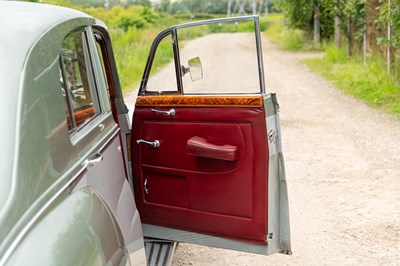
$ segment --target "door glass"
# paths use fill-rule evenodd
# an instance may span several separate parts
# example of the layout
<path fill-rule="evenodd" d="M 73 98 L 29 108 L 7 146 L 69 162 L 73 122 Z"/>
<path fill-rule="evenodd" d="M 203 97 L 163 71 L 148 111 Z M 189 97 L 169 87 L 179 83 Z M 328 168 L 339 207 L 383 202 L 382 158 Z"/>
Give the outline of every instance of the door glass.
<path fill-rule="evenodd" d="M 154 59 L 149 79 L 146 90 L 152 92 L 161 92 L 170 91 L 177 92 L 177 88 L 175 68 L 174 60 L 173 55 L 173 43 L 171 35 L 169 35 L 162 39 L 158 47 Z"/>
<path fill-rule="evenodd" d="M 216 94 L 235 93 L 259 93 L 260 89 L 257 52 L 254 24 L 254 21 L 236 21 L 238 22 L 220 23 L 196 26 L 188 28 L 178 29 L 178 33 L 182 74 L 183 87 L 185 94 L 195 94 L 212 93 Z M 191 67 L 191 62 L 196 62 L 196 67 Z"/>
<path fill-rule="evenodd" d="M 68 124 L 68 129 L 71 131 L 76 131 L 101 112 L 97 95 L 91 73 L 90 74 L 91 68 L 90 58 L 85 36 L 84 30 L 81 31 L 73 32 L 65 38 L 62 44 L 61 57 L 61 75 L 62 87 L 66 109 L 66 117 Z"/>

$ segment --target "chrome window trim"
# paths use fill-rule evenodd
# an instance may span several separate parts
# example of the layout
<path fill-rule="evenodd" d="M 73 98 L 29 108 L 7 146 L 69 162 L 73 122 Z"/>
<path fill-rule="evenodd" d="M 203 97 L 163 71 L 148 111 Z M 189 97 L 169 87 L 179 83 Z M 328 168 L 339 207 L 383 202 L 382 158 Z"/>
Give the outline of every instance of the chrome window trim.
<path fill-rule="evenodd" d="M 88 82 L 94 108 L 100 112 L 94 115 L 90 120 L 84 123 L 79 127 L 77 129 L 72 108 L 68 95 L 66 95 L 68 106 L 68 110 L 73 127 L 70 131 L 70 137 L 71 143 L 75 146 L 82 139 L 101 122 L 105 120 L 105 117 L 111 114 L 111 107 L 108 99 L 107 88 L 105 84 L 105 79 L 103 75 L 99 75 L 100 59 L 96 47 L 96 43 L 92 26 L 86 26 L 74 30 L 67 34 L 64 39 L 70 34 L 76 32 L 81 32 L 83 46 L 85 58 L 85 62 Z M 60 54 L 60 67 L 64 81 L 64 90 L 65 88 L 65 71 L 62 62 L 62 57 Z"/>
<path fill-rule="evenodd" d="M 99 113 L 78 128 L 74 128 L 70 133 L 70 140 L 72 145 L 76 146 L 87 137 L 111 116 L 112 116 L 110 103 L 109 103 L 106 83 L 104 75 L 98 73 L 103 73 L 101 69 L 101 61 L 97 50 L 96 43 L 92 26 L 87 26 L 79 29 L 82 33 L 84 53 L 85 53 L 85 62 L 87 70 L 88 81 L 90 85 L 90 90 L 93 104 L 98 106 Z M 71 111 L 73 114 L 73 110 L 69 110 L 71 118 Z M 75 124 L 75 119 L 70 120 Z"/>

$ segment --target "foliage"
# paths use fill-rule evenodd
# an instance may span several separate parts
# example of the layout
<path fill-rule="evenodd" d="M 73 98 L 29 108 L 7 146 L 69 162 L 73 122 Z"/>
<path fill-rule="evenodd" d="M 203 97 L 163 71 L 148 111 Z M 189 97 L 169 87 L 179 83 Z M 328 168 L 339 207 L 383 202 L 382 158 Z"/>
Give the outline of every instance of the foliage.
<path fill-rule="evenodd" d="M 162 0 L 154 5 L 155 10 L 159 12 L 163 12 L 173 14 L 187 14 L 191 16 L 196 13 L 221 14 L 227 14 L 228 10 L 228 0 L 175 0 Z M 249 14 L 253 13 L 252 1 L 245 2 L 241 1 L 244 5 L 244 11 Z M 239 2 L 233 0 L 230 7 L 232 12 L 234 13 L 239 11 Z M 265 11 L 265 5 L 264 1 L 257 1 L 257 11 Z M 269 10 L 273 10 L 273 5 L 271 1 L 269 1 Z"/>
<path fill-rule="evenodd" d="M 294 28 L 309 29 L 312 22 L 313 12 L 313 6 L 311 1 L 307 0 L 300 0 L 296 1 L 286 0 L 274 0 L 274 4 L 277 9 L 283 12 L 284 15 L 287 19 L 290 27 Z"/>
<path fill-rule="evenodd" d="M 128 7 L 134 5 L 151 7 L 151 1 L 149 0 L 127 0 L 123 1 L 119 0 L 106 0 L 108 1 L 102 0 L 58 0 L 34 0 L 37 2 L 42 2 L 60 5 L 65 6 L 71 6 L 89 8 L 96 8 L 100 7 L 108 9 L 118 6 Z"/>
<path fill-rule="evenodd" d="M 149 0 L 126 0 L 126 2 L 125 6 L 136 5 L 148 7 L 151 7 L 151 1 Z"/>
<path fill-rule="evenodd" d="M 194 19 L 199 20 L 213 19 L 219 17 L 218 15 L 206 13 L 195 13 L 191 14 L 183 13 L 179 13 L 181 14 L 176 14 L 175 13 L 174 18 L 179 19 L 185 20 L 186 21 Z"/>
<path fill-rule="evenodd" d="M 115 6 L 110 10 L 106 10 L 103 8 L 85 8 L 83 11 L 94 17 L 98 18 L 105 22 L 109 28 L 122 29 L 126 32 L 130 27 L 143 28 L 155 23 L 159 18 L 159 15 L 151 10 L 150 8 L 141 6 L 130 6 L 127 8 L 120 6 Z"/>
<path fill-rule="evenodd" d="M 266 29 L 265 33 L 269 40 L 270 41 L 274 43 L 278 43 L 282 40 L 281 36 L 284 31 L 284 23 L 282 14 L 271 14 L 268 16 L 268 20 L 266 24 Z"/>
<path fill-rule="evenodd" d="M 362 37 L 364 33 L 364 26 L 366 22 L 366 7 L 365 0 L 349 0 L 342 4 L 342 20 L 348 19 L 349 20 L 354 24 L 353 33 L 356 40 L 360 40 Z"/>
<path fill-rule="evenodd" d="M 337 47 L 337 46 L 331 43 L 332 44 L 328 44 L 325 48 L 325 51 L 323 59 L 328 62 L 330 63 L 337 64 L 345 64 L 347 61 L 347 54 L 345 50 L 345 49 Z"/>
<path fill-rule="evenodd" d="M 400 7 L 398 1 L 393 0 L 390 9 L 390 16 L 389 13 L 389 5 L 387 0 L 386 1 L 380 0 L 381 5 L 379 8 L 379 13 L 380 15 L 377 21 L 377 24 L 384 28 L 390 23 L 392 28 L 391 41 L 388 40 L 387 36 L 378 38 L 378 43 L 388 45 L 396 48 L 400 48 L 400 31 L 397 29 L 400 29 Z"/>
<path fill-rule="evenodd" d="M 305 45 L 304 31 L 297 29 L 293 30 L 289 30 L 289 32 L 283 36 L 282 40 L 282 44 L 284 49 L 290 51 L 297 51 L 302 49 L 306 46 Z"/>
<path fill-rule="evenodd" d="M 163 12 L 173 14 L 182 14 L 182 13 L 191 15 L 195 13 L 223 14 L 226 14 L 227 10 L 227 0 L 212 1 L 206 0 L 180 0 L 176 1 L 166 0 L 162 0 L 157 4 L 155 5 L 155 9 L 160 12 Z"/>
<path fill-rule="evenodd" d="M 311 32 L 313 28 L 313 19 L 315 15 L 315 7 L 318 6 L 320 10 L 319 18 L 320 22 L 321 37 L 325 39 L 329 39 L 333 34 L 333 30 L 334 6 L 334 2 L 330 0 L 273 0 L 274 7 L 283 12 L 284 16 L 287 18 L 288 26 L 291 28 L 296 28 L 301 29 L 308 32 Z"/>
<path fill-rule="evenodd" d="M 284 50 L 290 51 L 309 50 L 313 50 L 320 49 L 320 47 L 316 47 L 314 43 L 309 36 L 306 31 L 298 29 L 293 29 L 288 27 L 284 24 L 284 20 L 282 14 L 270 14 L 266 26 L 265 34 L 271 42 L 277 44 L 281 45 Z"/>

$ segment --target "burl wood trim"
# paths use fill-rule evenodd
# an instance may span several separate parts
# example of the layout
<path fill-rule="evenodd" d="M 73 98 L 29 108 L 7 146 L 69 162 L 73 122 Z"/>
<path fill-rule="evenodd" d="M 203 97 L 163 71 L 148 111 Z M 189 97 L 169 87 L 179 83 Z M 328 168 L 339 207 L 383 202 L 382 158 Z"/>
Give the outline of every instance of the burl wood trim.
<path fill-rule="evenodd" d="M 231 107 L 262 107 L 262 96 L 189 96 L 176 95 L 172 96 L 139 96 L 136 102 L 136 106 L 157 106 L 161 107 L 163 106 L 198 107 L 210 107 L 214 106 Z"/>
<path fill-rule="evenodd" d="M 94 116 L 95 114 L 94 108 L 93 107 L 89 107 L 82 110 L 76 111 L 74 111 L 75 125 L 78 127 L 82 124 L 88 119 Z M 70 118 L 69 114 L 66 114 L 66 119 L 68 123 L 68 128 L 69 130 L 72 129 L 71 121 Z"/>

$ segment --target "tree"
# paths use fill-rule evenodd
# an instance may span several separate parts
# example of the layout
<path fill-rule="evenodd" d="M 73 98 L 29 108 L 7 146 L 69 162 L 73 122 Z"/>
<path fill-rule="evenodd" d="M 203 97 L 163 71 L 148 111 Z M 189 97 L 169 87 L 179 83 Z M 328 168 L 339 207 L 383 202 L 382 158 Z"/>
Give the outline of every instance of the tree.
<path fill-rule="evenodd" d="M 398 0 L 380 0 L 379 14 L 379 18 L 377 22 L 381 27 L 381 29 L 385 29 L 385 31 L 382 30 L 382 36 L 377 38 L 379 44 L 386 46 L 386 49 L 384 49 L 384 55 L 387 60 L 388 70 L 390 72 L 392 68 L 393 63 L 395 62 L 397 51 L 400 47 L 400 33 L 398 30 L 400 26 L 400 9 L 399 5 Z"/>
<path fill-rule="evenodd" d="M 136 5 L 151 7 L 151 1 L 149 0 L 127 0 L 125 6 Z"/>
<path fill-rule="evenodd" d="M 171 9 L 171 1 L 169 0 L 161 0 L 160 3 L 159 3 L 154 6 L 155 10 L 159 12 L 170 13 Z"/>
<path fill-rule="evenodd" d="M 349 0 L 344 3 L 343 9 L 343 15 L 347 23 L 348 52 L 349 56 L 353 55 L 354 49 L 355 44 L 357 44 L 358 50 L 361 50 L 361 46 L 362 46 L 365 29 L 366 17 L 366 13 L 365 4 L 364 0 Z"/>
<path fill-rule="evenodd" d="M 318 41 L 321 39 L 327 39 L 331 38 L 333 34 L 334 8 L 334 1 L 330 0 L 273 0 L 274 7 L 283 12 L 288 21 L 288 25 L 293 28 L 299 28 L 309 32 L 314 31 L 314 38 Z"/>

